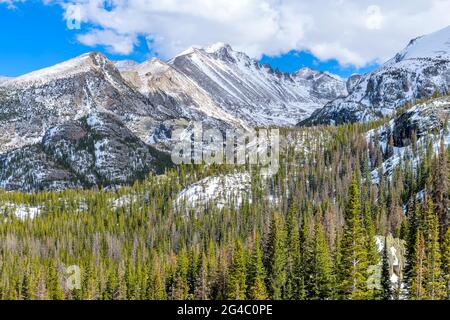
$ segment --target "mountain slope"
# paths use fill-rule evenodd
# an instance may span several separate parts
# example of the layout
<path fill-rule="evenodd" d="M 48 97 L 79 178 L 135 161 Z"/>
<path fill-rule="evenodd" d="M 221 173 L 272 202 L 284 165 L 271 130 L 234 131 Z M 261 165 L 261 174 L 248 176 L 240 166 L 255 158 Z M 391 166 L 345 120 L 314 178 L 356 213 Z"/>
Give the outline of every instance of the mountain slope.
<path fill-rule="evenodd" d="M 445 146 L 450 146 L 450 128 L 448 122 L 450 114 L 450 96 L 439 97 L 416 105 L 397 116 L 386 125 L 380 127 L 370 131 L 367 134 L 368 143 L 371 145 L 369 149 L 380 149 L 383 159 L 381 166 L 381 173 L 387 176 L 391 177 L 394 170 L 398 165 L 404 165 L 408 162 L 415 167 L 419 166 L 423 160 L 420 154 L 417 150 L 427 150 L 428 144 L 432 146 L 434 152 L 438 152 L 442 140 Z M 375 169 L 372 173 L 373 180 L 376 184 L 379 180 L 379 169 Z M 391 150 L 388 150 L 391 137 L 392 143 Z"/>
<path fill-rule="evenodd" d="M 0 153 L 31 144 L 39 142 L 48 128 L 70 120 L 75 120 L 95 112 L 107 112 L 115 114 L 128 125 L 136 128 L 137 133 L 145 134 L 138 130 L 144 120 L 153 124 L 171 116 L 170 110 L 160 105 L 170 105 L 163 101 L 164 97 L 146 97 L 129 86 L 111 62 L 100 53 L 92 52 L 54 66 L 3 82 L 0 86 L 0 129 L 3 133 L 0 139 Z"/>
<path fill-rule="evenodd" d="M 294 74 L 284 74 L 258 63 L 242 53 L 233 51 L 229 45 L 220 44 L 203 49 L 191 49 L 166 63 L 156 58 L 138 65 L 131 61 L 110 61 L 100 53 L 92 52 L 41 70 L 18 77 L 4 80 L 0 84 L 0 189 L 34 191 L 130 183 L 148 172 L 159 172 L 168 164 L 165 158 L 147 145 L 153 145 L 162 150 L 170 150 L 173 130 L 180 127 L 191 128 L 194 121 L 201 121 L 204 126 L 221 130 L 259 126 L 290 126 L 330 100 L 346 93 L 345 83 L 337 77 L 305 68 Z M 103 117 L 102 123 L 106 123 L 104 131 L 90 125 L 88 120 L 99 116 Z M 105 134 L 106 138 L 100 141 L 95 140 Z"/>
<path fill-rule="evenodd" d="M 7 81 L 11 79 L 11 78 L 3 76 L 0 76 L 0 84 Z"/>
<path fill-rule="evenodd" d="M 71 188 L 127 184 L 144 177 L 150 172 L 157 173 L 163 172 L 165 167 L 169 165 L 170 158 L 157 151 L 140 140 L 117 119 L 109 113 L 98 113 L 76 120 L 72 120 L 52 128 L 48 130 L 40 143 L 20 148 L 0 155 L 0 187 L 9 190 L 35 191 L 40 190 L 61 190 L 67 188 Z"/>
<path fill-rule="evenodd" d="M 309 118 L 301 122 L 300 125 L 335 124 L 354 122 L 364 122 L 393 114 L 397 108 L 408 102 L 413 102 L 419 99 L 431 97 L 436 92 L 444 93 L 449 91 L 450 81 L 450 26 L 435 33 L 412 40 L 407 47 L 377 70 L 364 76 L 355 83 L 350 84 L 351 91 L 350 95 L 344 98 L 339 98 L 329 103 L 323 108 L 317 111 Z"/>
<path fill-rule="evenodd" d="M 306 68 L 294 74 L 287 74 L 276 71 L 251 59 L 243 53 L 234 51 L 229 45 L 220 43 L 206 48 L 192 48 L 177 56 L 167 63 L 155 59 L 130 68 L 122 72 L 125 78 L 135 85 L 141 93 L 147 94 L 161 91 L 171 96 L 184 107 L 185 112 L 214 118 L 234 125 L 238 124 L 250 126 L 289 126 L 295 124 L 329 101 L 347 93 L 344 82 L 333 76 Z"/>

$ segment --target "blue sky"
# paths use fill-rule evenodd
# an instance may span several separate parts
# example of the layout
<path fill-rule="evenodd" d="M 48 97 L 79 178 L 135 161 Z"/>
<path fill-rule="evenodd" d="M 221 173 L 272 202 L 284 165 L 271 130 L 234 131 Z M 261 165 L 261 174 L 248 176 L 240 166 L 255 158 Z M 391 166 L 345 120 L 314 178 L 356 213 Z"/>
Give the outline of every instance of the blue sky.
<path fill-rule="evenodd" d="M 138 38 L 137 44 L 132 53 L 125 55 L 110 54 L 102 45 L 92 47 L 81 44 L 77 39 L 78 31 L 68 29 L 64 20 L 62 7 L 56 4 L 50 5 L 45 5 L 38 1 L 29 1 L 24 3 L 17 3 L 14 9 L 8 8 L 6 4 L 0 4 L 0 75 L 11 76 L 16 76 L 66 60 L 88 51 L 96 50 L 104 52 L 112 59 L 131 59 L 139 61 L 143 61 L 153 54 L 148 47 L 144 38 Z M 269 63 L 274 67 L 286 72 L 293 72 L 304 66 L 337 74 L 345 78 L 354 73 L 364 73 L 372 70 L 378 66 L 374 63 L 358 68 L 348 65 L 343 67 L 335 60 L 322 61 L 306 51 L 290 51 L 289 53 L 274 57 L 265 56 L 260 60 L 264 63 Z M 90 29 L 91 25 L 83 25 L 83 29 Z"/>
<path fill-rule="evenodd" d="M 67 29 L 66 22 L 63 18 L 63 9 L 57 5 L 44 5 L 39 2 L 32 1 L 18 4 L 15 9 L 7 9 L 6 5 L 0 4 L 0 75 L 9 76 L 16 76 L 58 63 L 89 51 L 96 50 L 104 52 L 112 59 L 132 59 L 144 62 L 150 51 L 142 40 L 141 45 L 136 48 L 135 52 L 127 56 L 106 53 L 102 47 L 90 47 L 80 44 L 76 39 L 76 31 Z"/>

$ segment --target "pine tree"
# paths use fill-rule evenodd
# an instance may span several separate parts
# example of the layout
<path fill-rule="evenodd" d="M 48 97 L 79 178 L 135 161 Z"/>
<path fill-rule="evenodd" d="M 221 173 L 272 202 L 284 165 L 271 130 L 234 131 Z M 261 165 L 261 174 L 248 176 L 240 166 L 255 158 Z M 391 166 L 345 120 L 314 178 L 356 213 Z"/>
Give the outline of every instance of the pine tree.
<path fill-rule="evenodd" d="M 438 216 L 435 212 L 431 201 L 428 201 L 428 207 L 427 218 L 428 236 L 426 242 L 426 248 L 427 262 L 425 276 L 425 285 L 427 297 L 432 300 L 442 299 L 444 290 L 441 269 L 441 256 L 439 240 L 439 220 Z"/>
<path fill-rule="evenodd" d="M 162 275 L 158 272 L 157 272 L 153 275 L 152 280 L 152 287 L 153 291 L 152 298 L 154 300 L 165 300 L 167 299 L 167 295 L 164 280 L 163 282 Z"/>
<path fill-rule="evenodd" d="M 49 298 L 52 300 L 60 300 L 64 299 L 64 294 L 61 288 L 60 282 L 59 275 L 56 269 L 55 265 L 52 260 L 48 268 L 47 284 L 48 283 Z"/>
<path fill-rule="evenodd" d="M 330 257 L 328 245 L 324 230 L 322 225 L 318 219 L 316 219 L 313 238 L 310 240 L 308 257 L 307 262 L 307 269 L 309 276 L 307 283 L 307 286 L 309 294 L 312 299 L 329 299 L 332 294 L 332 262 Z"/>
<path fill-rule="evenodd" d="M 282 218 L 275 212 L 273 212 L 271 224 L 266 246 L 265 251 L 265 267 L 267 271 L 267 287 L 271 297 L 275 300 L 281 300 L 285 291 L 286 279 L 286 259 L 285 238 L 283 230 Z"/>
<path fill-rule="evenodd" d="M 196 299 L 203 300 L 208 300 L 209 298 L 209 287 L 210 289 L 209 277 L 208 262 L 205 253 L 203 253 L 201 258 L 200 260 L 200 264 L 198 268 L 199 272 L 196 283 L 195 288 L 195 295 Z"/>
<path fill-rule="evenodd" d="M 247 287 L 246 282 L 246 272 L 245 259 L 243 250 L 241 242 L 238 240 L 236 242 L 231 265 L 229 270 L 227 288 L 227 299 L 232 300 L 245 300 Z"/>
<path fill-rule="evenodd" d="M 363 223 L 367 236 L 368 261 L 369 265 L 378 265 L 379 257 L 375 241 L 375 228 L 372 215 L 370 203 L 367 199 L 364 203 L 364 210 Z"/>
<path fill-rule="evenodd" d="M 392 291 L 392 284 L 390 278 L 390 269 L 388 252 L 387 237 L 385 237 L 384 247 L 382 259 L 381 283 L 381 298 L 384 300 L 390 300 L 392 297 L 393 292 Z"/>
<path fill-rule="evenodd" d="M 301 295 L 301 259 L 300 238 L 296 207 L 294 202 L 292 202 L 288 212 L 288 215 L 286 219 L 285 229 L 287 254 L 287 263 L 286 268 L 288 276 L 286 282 L 286 289 L 284 299 L 291 300 L 299 299 Z"/>
<path fill-rule="evenodd" d="M 22 281 L 21 290 L 21 295 L 23 300 L 29 300 L 31 299 L 30 288 L 30 284 L 29 277 L 27 273 L 25 273 Z"/>
<path fill-rule="evenodd" d="M 411 289 L 412 283 L 411 283 L 415 276 L 413 273 L 414 269 L 414 265 L 416 261 L 416 256 L 417 238 L 419 227 L 418 229 L 420 215 L 419 206 L 412 199 L 409 204 L 408 219 L 409 219 L 407 236 L 406 243 L 406 257 L 405 268 L 404 273 L 407 286 Z"/>
<path fill-rule="evenodd" d="M 424 299 L 425 295 L 424 282 L 426 281 L 424 280 L 426 269 L 426 265 L 425 240 L 422 233 L 419 229 L 415 238 L 416 240 L 414 252 L 415 254 L 414 259 L 412 263 L 412 268 L 410 281 L 409 288 L 409 295 L 411 299 L 417 300 Z"/>
<path fill-rule="evenodd" d="M 188 299 L 189 287 L 187 281 L 189 265 L 189 261 L 185 248 L 180 253 L 177 258 L 177 263 L 175 272 L 174 279 L 172 294 L 173 299 L 178 300 L 184 300 Z"/>
<path fill-rule="evenodd" d="M 440 144 L 440 148 L 439 153 L 433 164 L 433 172 L 432 176 L 433 180 L 433 197 L 434 203 L 439 220 L 440 227 L 439 229 L 440 235 L 440 239 L 443 239 L 445 235 L 445 231 L 444 226 L 446 225 L 448 213 L 448 208 L 450 207 L 449 200 L 449 185 L 448 181 L 449 179 L 449 170 L 445 150 L 445 144 L 442 138 Z"/>
<path fill-rule="evenodd" d="M 370 297 L 367 285 L 367 275 L 368 263 L 367 244 L 366 237 L 362 222 L 361 215 L 360 197 L 358 189 L 358 182 L 354 179 L 350 187 L 349 198 L 345 213 L 346 224 L 344 229 L 344 233 L 341 246 L 342 254 L 340 272 L 341 293 L 343 298 L 354 299 L 365 299 Z"/>
<path fill-rule="evenodd" d="M 446 233 L 443 245 L 442 246 L 442 266 L 443 276 L 445 283 L 445 297 L 447 300 L 450 299 L 450 228 L 448 228 Z"/>
<path fill-rule="evenodd" d="M 254 300 L 267 300 L 268 296 L 265 281 L 266 274 L 264 269 L 262 256 L 262 252 L 260 248 L 260 242 L 258 234 L 255 239 L 251 257 L 251 262 L 248 269 L 248 295 L 249 299 Z"/>

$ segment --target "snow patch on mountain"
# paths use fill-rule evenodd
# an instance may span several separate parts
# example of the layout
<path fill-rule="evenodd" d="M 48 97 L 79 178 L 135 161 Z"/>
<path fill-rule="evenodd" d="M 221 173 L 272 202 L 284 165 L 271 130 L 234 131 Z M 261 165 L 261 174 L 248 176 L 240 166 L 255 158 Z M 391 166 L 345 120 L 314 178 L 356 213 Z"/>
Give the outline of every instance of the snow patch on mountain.
<path fill-rule="evenodd" d="M 4 203 L 0 204 L 0 214 L 3 214 L 7 216 L 12 215 L 21 220 L 32 219 L 33 219 L 42 213 L 42 208 L 38 206 L 33 206 L 22 204 L 16 204 L 9 202 Z"/>
<path fill-rule="evenodd" d="M 426 58 L 441 59 L 450 60 L 450 26 L 443 29 L 425 36 L 419 37 L 412 40 L 406 48 L 397 54 L 395 58 L 387 63 L 396 63 L 405 60 L 422 58 Z"/>
<path fill-rule="evenodd" d="M 13 78 L 2 76 L 0 76 L 0 85 L 5 82 L 10 80 Z"/>
<path fill-rule="evenodd" d="M 410 102 L 415 103 L 418 99 L 429 98 L 435 93 L 448 93 L 450 89 L 450 26 L 437 32 L 414 40 L 402 51 L 378 69 L 360 78 L 352 77 L 347 84 L 348 89 L 350 93 L 347 97 L 339 98 L 329 103 L 323 108 L 313 113 L 312 117 L 300 122 L 300 125 L 335 124 L 354 122 L 366 122 L 384 117 L 391 116 L 399 108 Z"/>
<path fill-rule="evenodd" d="M 294 126 L 298 120 L 306 117 L 332 99 L 347 94 L 344 81 L 333 75 L 305 68 L 294 74 L 282 73 L 260 64 L 243 53 L 234 51 L 229 44 L 218 43 L 204 48 L 192 47 L 167 62 L 155 58 L 122 72 L 123 77 L 131 83 L 143 94 L 149 96 L 162 91 L 174 99 L 181 108 L 185 116 L 191 120 L 200 121 L 211 118 L 228 123 L 235 127 L 266 126 Z"/>
<path fill-rule="evenodd" d="M 209 204 L 215 204 L 219 209 L 232 204 L 232 203 L 236 206 L 240 206 L 246 198 L 251 202 L 251 178 L 249 173 L 235 173 L 232 174 L 208 177 L 198 182 L 191 185 L 180 192 L 175 200 L 175 204 L 180 207 L 185 204 L 187 208 L 195 208 L 201 206 L 205 206 Z"/>
<path fill-rule="evenodd" d="M 445 127 L 446 120 L 450 115 L 450 97 L 442 97 L 414 106 L 389 122 L 388 124 L 372 130 L 367 133 L 367 139 L 368 143 L 372 142 L 379 145 L 383 153 L 386 153 L 391 134 L 394 142 L 392 156 L 384 161 L 381 167 L 372 171 L 372 179 L 373 183 L 379 183 L 379 171 L 387 177 L 391 177 L 394 170 L 398 165 L 403 164 L 406 158 L 414 168 L 419 166 L 422 160 L 418 152 L 414 152 L 413 146 L 415 150 L 425 149 L 429 141 L 432 141 L 433 153 L 438 153 L 441 145 L 441 139 L 445 146 L 450 146 L 450 126 Z M 411 136 L 415 133 L 417 137 L 416 145 L 412 146 Z"/>
<path fill-rule="evenodd" d="M 21 87 L 32 84 L 40 85 L 63 78 L 71 77 L 80 74 L 85 73 L 93 69 L 98 69 L 110 62 L 108 60 L 102 53 L 87 53 L 82 55 L 47 68 L 32 72 L 22 76 L 20 76 L 9 81 L 6 85 L 9 87 L 14 87 L 16 86 Z"/>

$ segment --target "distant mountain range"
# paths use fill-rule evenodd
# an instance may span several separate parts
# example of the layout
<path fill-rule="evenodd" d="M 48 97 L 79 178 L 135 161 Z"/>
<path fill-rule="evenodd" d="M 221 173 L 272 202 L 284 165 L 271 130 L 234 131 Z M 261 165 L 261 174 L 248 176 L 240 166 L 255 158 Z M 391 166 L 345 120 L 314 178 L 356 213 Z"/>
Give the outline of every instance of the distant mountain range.
<path fill-rule="evenodd" d="M 261 127 L 292 127 L 299 125 L 335 124 L 367 121 L 390 115 L 406 103 L 431 96 L 436 92 L 448 92 L 450 81 L 450 27 L 412 41 L 406 48 L 377 70 L 365 75 L 354 75 L 345 81 L 334 75 L 305 68 L 290 74 L 277 71 L 250 58 L 244 53 L 234 51 L 229 45 L 220 43 L 204 48 L 191 48 L 166 62 L 155 58 L 140 64 L 133 61 L 110 61 L 103 54 L 91 52 L 62 63 L 15 78 L 0 78 L 0 187 L 9 190 L 58 190 L 64 188 L 128 183 L 150 172 L 160 172 L 170 161 L 165 153 L 170 147 L 172 130 L 177 127 L 188 127 L 192 121 L 201 121 L 205 126 L 219 129 Z"/>
<path fill-rule="evenodd" d="M 450 84 L 450 26 L 446 28 L 426 36 L 417 38 L 411 41 L 407 47 L 375 71 L 362 76 L 351 77 L 348 81 L 349 96 L 338 98 L 330 102 L 324 107 L 314 112 L 311 117 L 300 122 L 301 125 L 337 124 L 355 122 L 365 122 L 393 114 L 397 108 L 402 106 L 409 102 L 414 102 L 419 99 L 430 97 L 435 93 L 448 93 Z"/>

